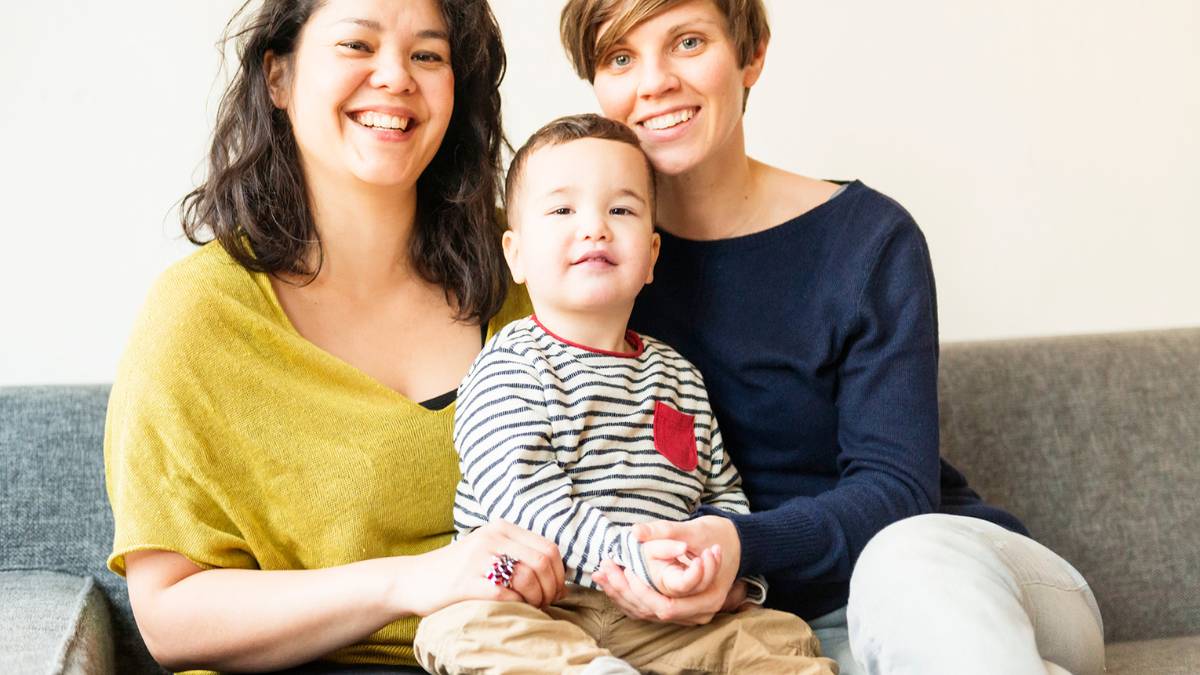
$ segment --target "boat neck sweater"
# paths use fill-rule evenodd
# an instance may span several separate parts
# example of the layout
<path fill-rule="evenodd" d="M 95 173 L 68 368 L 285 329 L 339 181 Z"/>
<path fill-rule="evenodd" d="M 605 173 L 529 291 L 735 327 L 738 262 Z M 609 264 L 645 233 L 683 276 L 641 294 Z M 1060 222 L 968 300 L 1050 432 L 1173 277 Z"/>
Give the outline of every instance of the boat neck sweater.
<path fill-rule="evenodd" d="M 786 222 L 746 236 L 710 241 L 687 240 L 664 232 L 655 278 L 638 297 L 629 327 L 671 345 L 701 370 L 730 456 L 741 475 L 753 512 L 747 516 L 703 510 L 732 519 L 741 540 L 741 575 L 765 574 L 772 587 L 767 605 L 812 619 L 846 605 L 853 565 L 869 539 L 887 525 L 906 517 L 935 512 L 979 517 L 1026 535 L 1025 527 L 1011 515 L 982 501 L 962 475 L 939 456 L 937 383 L 938 343 L 935 285 L 926 241 L 912 217 L 896 202 L 856 180 L 830 200 Z"/>

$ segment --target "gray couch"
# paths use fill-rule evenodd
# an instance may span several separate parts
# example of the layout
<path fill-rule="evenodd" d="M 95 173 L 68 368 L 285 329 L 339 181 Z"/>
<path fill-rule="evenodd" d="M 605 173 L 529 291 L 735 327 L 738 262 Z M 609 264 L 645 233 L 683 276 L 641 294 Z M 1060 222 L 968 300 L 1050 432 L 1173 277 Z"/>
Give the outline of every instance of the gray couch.
<path fill-rule="evenodd" d="M 1110 673 L 1200 673 L 1200 387 L 1200 328 L 1112 335 L 955 344 L 943 349 L 941 390 L 943 450 L 984 496 L 1021 517 L 1036 537 L 1074 563 L 1091 582 L 1104 615 Z M 104 490 L 101 446 L 107 386 L 0 388 L 0 671 L 7 673 L 90 672 L 159 672 L 145 650 L 131 616 L 124 582 L 104 568 L 113 528 Z"/>

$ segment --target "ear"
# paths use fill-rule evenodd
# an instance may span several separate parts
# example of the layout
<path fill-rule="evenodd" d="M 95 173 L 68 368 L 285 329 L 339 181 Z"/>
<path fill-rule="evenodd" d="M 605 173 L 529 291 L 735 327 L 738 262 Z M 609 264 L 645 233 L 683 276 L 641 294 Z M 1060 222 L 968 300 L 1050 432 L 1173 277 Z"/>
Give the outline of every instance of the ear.
<path fill-rule="evenodd" d="M 766 53 L 768 44 L 768 39 L 762 39 L 756 47 L 750 61 L 743 69 L 743 88 L 748 89 L 752 87 L 757 81 L 761 75 L 764 66 Z"/>
<path fill-rule="evenodd" d="M 654 267 L 658 259 L 661 245 L 661 237 L 656 231 L 652 235 L 650 253 L 650 263 L 645 281 L 646 285 L 653 282 L 653 277 Z"/>
<path fill-rule="evenodd" d="M 263 70 L 269 94 L 276 108 L 286 110 L 289 103 L 289 88 L 290 78 L 289 73 L 290 59 L 285 57 L 278 57 L 273 51 L 268 51 L 264 56 Z"/>
<path fill-rule="evenodd" d="M 510 270 L 511 275 L 515 283 L 520 284 L 525 284 L 526 278 L 523 269 L 520 263 L 519 235 L 511 229 L 504 232 L 502 239 L 502 245 L 503 253 Z"/>

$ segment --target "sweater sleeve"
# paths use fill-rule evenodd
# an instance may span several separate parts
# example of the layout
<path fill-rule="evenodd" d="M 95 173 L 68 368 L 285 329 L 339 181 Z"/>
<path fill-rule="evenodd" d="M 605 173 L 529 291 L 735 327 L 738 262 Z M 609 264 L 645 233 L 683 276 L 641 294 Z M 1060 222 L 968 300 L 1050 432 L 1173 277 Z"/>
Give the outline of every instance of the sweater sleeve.
<path fill-rule="evenodd" d="M 904 518 L 933 511 L 939 502 L 939 448 L 937 386 L 938 344 L 935 289 L 926 241 L 914 222 L 907 218 L 891 230 L 872 255 L 841 350 L 836 397 L 838 411 L 839 479 L 836 487 L 820 495 L 795 497 L 770 510 L 732 517 L 742 542 L 741 574 L 766 573 L 779 580 L 836 582 L 848 580 L 857 557 L 871 537 L 887 525 Z"/>
<path fill-rule="evenodd" d="M 505 348 L 492 348 L 479 357 L 460 388 L 454 432 L 463 478 L 487 519 L 503 519 L 554 541 L 563 553 L 569 576 L 574 571 L 593 573 L 606 558 L 634 572 L 651 587 L 655 586 L 647 571 L 641 548 L 629 527 L 615 524 L 598 508 L 574 496 L 571 479 L 556 460 L 552 430 L 536 369 L 519 355 Z"/>

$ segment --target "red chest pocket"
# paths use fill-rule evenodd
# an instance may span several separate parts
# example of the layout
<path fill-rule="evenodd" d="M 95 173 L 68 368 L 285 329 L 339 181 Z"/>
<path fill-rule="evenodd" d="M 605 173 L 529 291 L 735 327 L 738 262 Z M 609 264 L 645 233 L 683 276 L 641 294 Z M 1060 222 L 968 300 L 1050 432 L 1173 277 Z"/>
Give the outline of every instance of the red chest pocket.
<path fill-rule="evenodd" d="M 662 402 L 655 402 L 653 432 L 655 449 L 679 469 L 689 472 L 697 468 L 698 463 L 694 424 L 694 416 L 683 413 Z"/>

